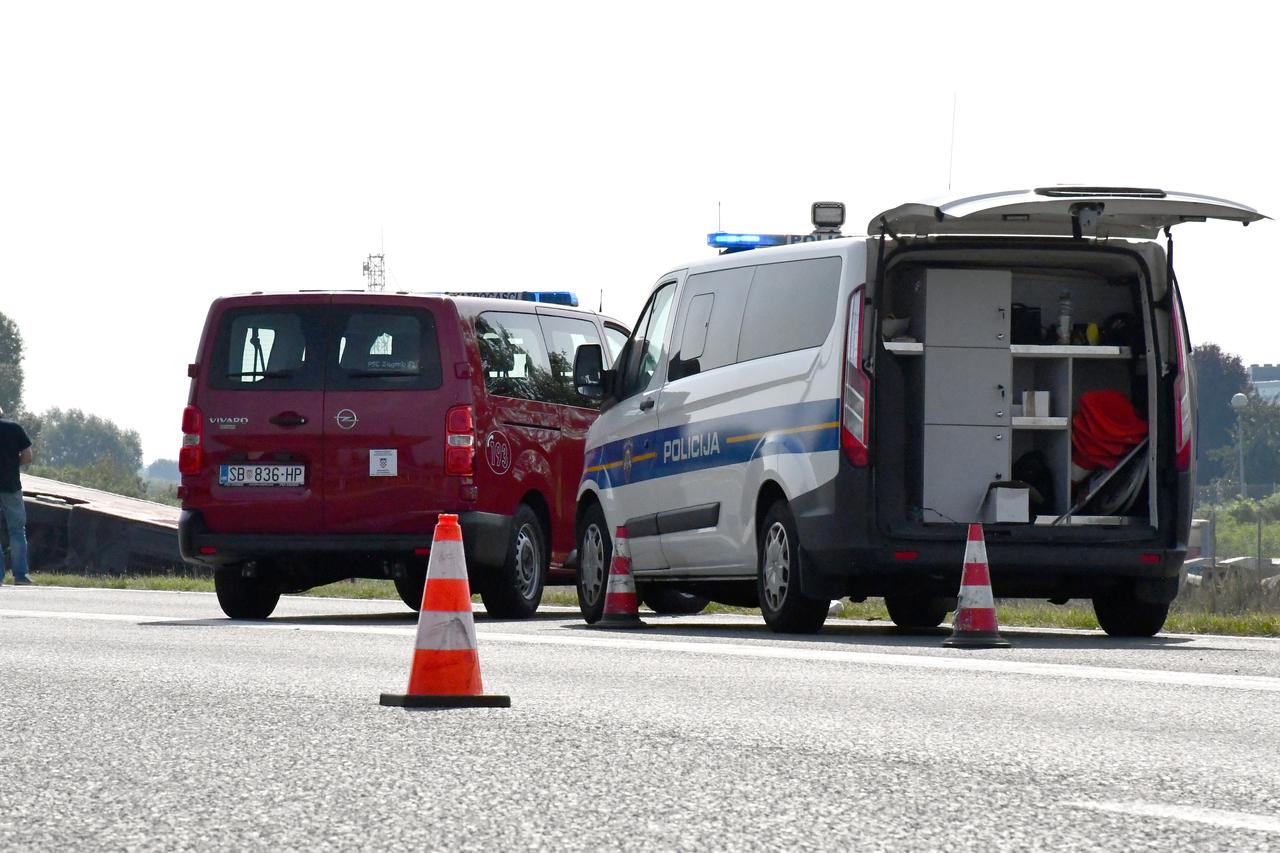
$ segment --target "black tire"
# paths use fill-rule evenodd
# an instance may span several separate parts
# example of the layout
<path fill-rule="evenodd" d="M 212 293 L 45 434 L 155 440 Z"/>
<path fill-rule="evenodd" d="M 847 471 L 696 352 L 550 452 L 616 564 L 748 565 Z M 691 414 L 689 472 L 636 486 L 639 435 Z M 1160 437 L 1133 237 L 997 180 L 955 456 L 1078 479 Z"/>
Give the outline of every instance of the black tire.
<path fill-rule="evenodd" d="M 426 579 L 426 567 L 419 568 L 411 567 L 406 570 L 405 576 L 393 578 L 393 581 L 398 594 L 405 605 L 416 612 L 420 611 Z"/>
<path fill-rule="evenodd" d="M 706 597 L 670 588 L 662 584 L 646 584 L 639 589 L 640 600 L 657 614 L 670 615 L 693 615 L 702 612 L 711 601 Z"/>
<path fill-rule="evenodd" d="M 281 594 L 279 586 L 270 573 L 259 568 L 258 573 L 251 577 L 243 575 L 242 566 L 217 566 L 214 571 L 214 582 L 217 598 L 223 612 L 232 619 L 260 620 L 269 617 L 276 607 Z"/>
<path fill-rule="evenodd" d="M 921 596 L 889 595 L 883 598 L 891 620 L 899 627 L 904 629 L 919 630 L 937 628 L 944 620 L 948 612 L 955 607 L 955 599 Z"/>
<path fill-rule="evenodd" d="M 1138 598 L 1131 587 L 1124 586 L 1093 598 L 1095 614 L 1100 625 L 1108 635 L 1116 637 L 1151 637 L 1160 632 L 1167 618 L 1170 604 L 1147 601 Z"/>
<path fill-rule="evenodd" d="M 520 504 L 514 514 L 511 535 L 505 564 L 496 571 L 488 573 L 479 591 L 486 610 L 490 616 L 503 619 L 528 619 L 536 613 L 542 597 L 549 564 L 547 536 L 537 515 L 528 505 Z"/>
<path fill-rule="evenodd" d="M 770 629 L 778 633 L 815 633 L 820 631 L 827 617 L 830 604 L 828 599 L 816 600 L 805 596 L 800 589 L 801 553 L 799 538 L 792 514 L 786 502 L 778 499 L 768 510 L 758 533 L 758 557 L 757 590 L 760 606 L 765 620 Z"/>
<path fill-rule="evenodd" d="M 602 508 L 593 502 L 585 512 L 578 526 L 576 544 L 579 558 L 578 562 L 576 591 L 580 610 L 585 621 L 589 624 L 594 624 L 602 618 L 609 573 L 613 552 L 612 540 Z"/>

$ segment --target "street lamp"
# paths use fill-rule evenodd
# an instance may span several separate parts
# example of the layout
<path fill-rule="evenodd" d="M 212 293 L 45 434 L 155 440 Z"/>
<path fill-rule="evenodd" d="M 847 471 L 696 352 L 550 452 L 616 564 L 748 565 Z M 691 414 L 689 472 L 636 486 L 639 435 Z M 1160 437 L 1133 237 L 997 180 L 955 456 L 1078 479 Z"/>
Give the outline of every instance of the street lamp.
<path fill-rule="evenodd" d="M 1237 424 L 1238 468 L 1240 488 L 1240 494 L 1241 498 L 1247 498 L 1247 491 L 1245 481 L 1243 429 L 1243 413 L 1249 403 L 1248 397 L 1242 393 L 1235 393 L 1231 399 L 1230 404 L 1237 415 Z"/>

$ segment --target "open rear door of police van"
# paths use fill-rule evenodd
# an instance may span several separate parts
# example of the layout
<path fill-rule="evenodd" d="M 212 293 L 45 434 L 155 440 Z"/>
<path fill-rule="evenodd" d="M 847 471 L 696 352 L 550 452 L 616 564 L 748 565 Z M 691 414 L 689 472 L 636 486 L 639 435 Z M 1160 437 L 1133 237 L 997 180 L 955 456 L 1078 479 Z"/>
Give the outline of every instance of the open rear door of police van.
<path fill-rule="evenodd" d="M 962 235 L 988 236 L 1023 235 L 1153 239 L 1164 229 L 1185 222 L 1218 219 L 1248 224 L 1267 217 L 1245 205 L 1213 197 L 1155 189 L 1103 187 L 1051 186 L 1028 190 L 1017 190 L 970 196 L 957 196 L 926 202 L 906 203 L 875 216 L 868 225 L 868 234 L 895 236 Z"/>

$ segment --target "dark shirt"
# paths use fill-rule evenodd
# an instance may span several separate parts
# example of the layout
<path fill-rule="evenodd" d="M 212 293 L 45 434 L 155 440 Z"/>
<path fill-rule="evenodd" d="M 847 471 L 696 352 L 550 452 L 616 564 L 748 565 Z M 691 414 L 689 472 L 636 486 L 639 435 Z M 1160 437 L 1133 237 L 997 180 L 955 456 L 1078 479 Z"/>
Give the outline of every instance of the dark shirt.
<path fill-rule="evenodd" d="M 6 419 L 0 419 L 0 493 L 15 493 L 21 491 L 18 457 L 19 453 L 31 446 L 31 442 L 21 425 Z"/>

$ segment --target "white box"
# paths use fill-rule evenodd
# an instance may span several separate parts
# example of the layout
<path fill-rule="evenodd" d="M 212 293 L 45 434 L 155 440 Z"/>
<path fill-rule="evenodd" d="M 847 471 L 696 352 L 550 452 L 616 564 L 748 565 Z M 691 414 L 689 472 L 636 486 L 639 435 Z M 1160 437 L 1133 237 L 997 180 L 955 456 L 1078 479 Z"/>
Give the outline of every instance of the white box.
<path fill-rule="evenodd" d="M 398 477 L 398 455 L 396 449 L 369 449 L 369 477 Z"/>
<path fill-rule="evenodd" d="M 1025 523 L 1029 522 L 1029 490 L 1026 486 L 1003 483 L 993 483 L 989 488 L 983 504 L 981 515 L 982 523 Z"/>
<path fill-rule="evenodd" d="M 1050 391 L 1024 391 L 1022 399 L 1023 411 L 1023 417 L 1050 417 Z"/>

